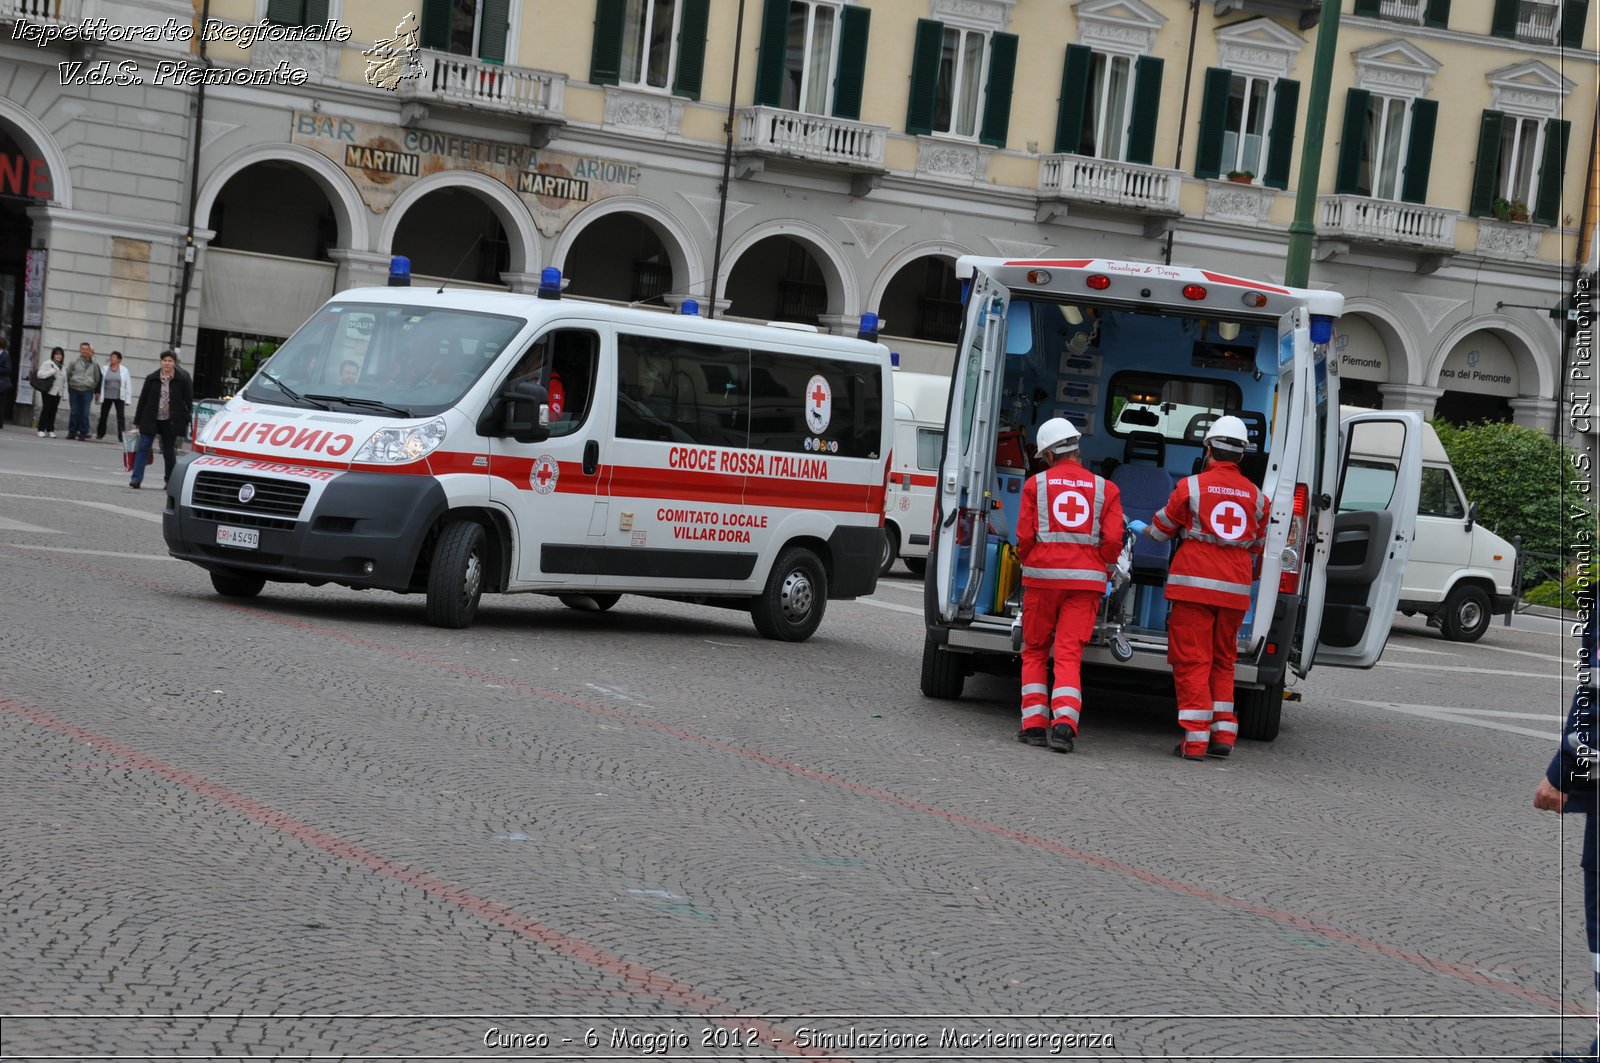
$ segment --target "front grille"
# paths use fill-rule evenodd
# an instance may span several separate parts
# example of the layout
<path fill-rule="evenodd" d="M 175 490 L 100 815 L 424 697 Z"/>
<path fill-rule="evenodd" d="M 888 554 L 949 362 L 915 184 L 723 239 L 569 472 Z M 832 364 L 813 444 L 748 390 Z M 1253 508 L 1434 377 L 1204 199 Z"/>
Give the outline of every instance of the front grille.
<path fill-rule="evenodd" d="M 280 530 L 294 530 L 296 521 L 289 519 L 265 516 L 243 512 L 230 512 L 194 507 L 194 515 L 201 519 L 230 525 Z"/>
<path fill-rule="evenodd" d="M 230 513 L 246 513 L 290 518 L 291 523 L 298 516 L 310 490 L 307 482 L 272 479 L 255 476 L 207 470 L 200 472 L 195 481 L 191 503 L 196 509 L 213 507 L 226 509 Z M 247 484 L 253 485 L 254 495 L 246 502 L 240 502 L 240 489 Z"/>

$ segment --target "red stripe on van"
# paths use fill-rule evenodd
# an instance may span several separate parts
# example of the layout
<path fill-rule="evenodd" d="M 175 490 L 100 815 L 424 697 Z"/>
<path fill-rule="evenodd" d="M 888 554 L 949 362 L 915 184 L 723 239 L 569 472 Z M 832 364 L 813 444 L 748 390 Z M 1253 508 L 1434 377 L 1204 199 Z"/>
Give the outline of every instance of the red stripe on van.
<path fill-rule="evenodd" d="M 1076 269 L 1087 268 L 1093 260 L 1008 260 L 1002 264 L 1009 267 L 1034 266 Z"/>
<path fill-rule="evenodd" d="M 1204 270 L 1201 270 L 1202 275 L 1212 282 L 1273 292 L 1281 294 L 1290 294 L 1288 289 L 1250 280 L 1241 279 Z"/>

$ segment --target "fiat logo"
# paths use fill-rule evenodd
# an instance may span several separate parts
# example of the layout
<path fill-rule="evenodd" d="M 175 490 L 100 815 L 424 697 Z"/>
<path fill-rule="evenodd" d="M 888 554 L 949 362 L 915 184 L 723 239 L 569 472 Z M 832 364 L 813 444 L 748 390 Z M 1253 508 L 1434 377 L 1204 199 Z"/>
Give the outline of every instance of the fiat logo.
<path fill-rule="evenodd" d="M 238 501 L 242 504 L 248 504 L 254 497 L 256 493 L 256 489 L 253 484 L 247 482 L 240 487 L 238 493 Z"/>

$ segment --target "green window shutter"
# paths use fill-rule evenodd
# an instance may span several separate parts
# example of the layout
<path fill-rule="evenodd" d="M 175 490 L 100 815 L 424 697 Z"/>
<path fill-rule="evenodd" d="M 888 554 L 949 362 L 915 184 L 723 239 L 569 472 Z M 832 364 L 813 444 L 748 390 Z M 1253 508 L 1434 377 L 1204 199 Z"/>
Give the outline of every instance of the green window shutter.
<path fill-rule="evenodd" d="M 1200 179 L 1221 177 L 1221 155 L 1232 76 L 1230 71 L 1220 68 L 1208 68 L 1204 75 L 1195 176 Z"/>
<path fill-rule="evenodd" d="M 1056 139 L 1054 147 L 1055 153 L 1079 153 L 1082 129 L 1086 106 L 1092 49 L 1079 45 L 1067 45 L 1059 101 Z"/>
<path fill-rule="evenodd" d="M 1437 101 L 1418 98 L 1413 101 L 1411 108 L 1410 132 L 1404 168 L 1400 199 L 1405 202 L 1422 204 L 1427 202 L 1427 191 L 1438 109 Z"/>
<path fill-rule="evenodd" d="M 591 61 L 590 83 L 598 85 L 615 85 L 619 83 L 621 64 L 626 0 L 597 0 Z"/>
<path fill-rule="evenodd" d="M 917 25 L 905 132 L 914 135 L 931 133 L 939 67 L 943 44 L 944 24 L 935 20 L 919 19 Z"/>
<path fill-rule="evenodd" d="M 1485 110 L 1482 115 L 1476 163 L 1473 177 L 1469 213 L 1474 216 L 1483 217 L 1491 214 L 1496 193 L 1496 180 L 1499 168 L 1501 136 L 1504 116 L 1501 112 Z"/>
<path fill-rule="evenodd" d="M 842 9 L 840 38 L 833 110 L 834 116 L 859 121 L 863 92 L 871 9 L 858 5 L 847 5 Z"/>
<path fill-rule="evenodd" d="M 1379 17 L 1381 8 L 1381 0 L 1355 0 L 1353 14 L 1366 17 Z"/>
<path fill-rule="evenodd" d="M 1291 79 L 1281 78 L 1276 81 L 1268 151 L 1263 178 L 1264 185 L 1282 190 L 1287 190 L 1296 129 L 1299 82 Z"/>
<path fill-rule="evenodd" d="M 1442 28 L 1447 28 L 1450 14 L 1450 0 L 1427 0 L 1424 17 L 1424 24 L 1431 27 Z"/>
<path fill-rule="evenodd" d="M 268 0 L 266 18 L 271 23 L 288 26 L 302 26 L 304 0 Z"/>
<path fill-rule="evenodd" d="M 1586 27 L 1588 0 L 1565 0 L 1562 6 L 1560 42 L 1563 47 L 1580 50 L 1584 45 L 1584 31 Z"/>
<path fill-rule="evenodd" d="M 329 15 L 329 0 L 306 0 L 305 7 L 305 25 L 310 26 L 319 25 L 328 21 Z"/>
<path fill-rule="evenodd" d="M 700 99 L 709 16 L 710 0 L 681 0 L 681 4 L 673 94 L 693 100 Z"/>
<path fill-rule="evenodd" d="M 991 35 L 989 44 L 990 50 L 989 75 L 985 93 L 985 100 L 979 142 L 998 148 L 1004 148 L 1007 139 L 1017 52 L 1018 38 L 1012 34 L 996 32 Z"/>
<path fill-rule="evenodd" d="M 507 36 L 509 28 L 509 0 L 481 0 L 478 58 L 492 63 L 503 63 L 505 59 Z"/>
<path fill-rule="evenodd" d="M 1491 24 L 1491 34 L 1497 37 L 1515 39 L 1520 0 L 1495 0 Z"/>
<path fill-rule="evenodd" d="M 422 47 L 445 52 L 449 51 L 451 35 L 451 0 L 424 0 L 420 38 Z"/>
<path fill-rule="evenodd" d="M 787 40 L 787 25 L 791 0 L 765 0 L 760 38 L 755 88 L 755 101 L 759 106 L 781 107 Z"/>
<path fill-rule="evenodd" d="M 1539 173 L 1536 200 L 1531 213 L 1532 220 L 1538 224 L 1555 226 L 1559 220 L 1561 209 L 1561 192 L 1565 173 L 1566 151 L 1571 125 L 1569 121 L 1551 119 L 1546 121 L 1544 150 Z"/>
<path fill-rule="evenodd" d="M 1135 73 L 1126 162 L 1144 165 L 1152 165 L 1157 120 L 1160 108 L 1160 90 L 1164 61 L 1153 56 L 1140 56 L 1135 63 Z"/>
<path fill-rule="evenodd" d="M 1365 144 L 1368 105 L 1370 93 L 1364 90 L 1351 88 L 1347 91 L 1347 95 L 1339 159 L 1336 171 L 1335 194 L 1359 194 L 1358 187 L 1361 160 Z"/>

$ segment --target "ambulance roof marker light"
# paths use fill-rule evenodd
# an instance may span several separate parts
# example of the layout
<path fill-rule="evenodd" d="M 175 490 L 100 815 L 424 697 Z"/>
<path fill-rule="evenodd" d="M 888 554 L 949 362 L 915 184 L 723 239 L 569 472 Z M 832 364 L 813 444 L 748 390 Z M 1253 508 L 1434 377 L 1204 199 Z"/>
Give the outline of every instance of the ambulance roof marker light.
<path fill-rule="evenodd" d="M 1182 293 L 1185 298 L 1192 301 L 1197 301 L 1204 300 L 1207 295 L 1207 289 L 1203 286 L 1196 284 L 1188 284 L 1183 287 Z"/>
<path fill-rule="evenodd" d="M 1242 297 L 1242 301 L 1246 307 L 1258 309 L 1264 307 L 1267 303 L 1268 299 L 1265 293 L 1252 290 L 1244 293 Z"/>
<path fill-rule="evenodd" d="M 693 299 L 684 299 L 680 305 L 680 315 L 698 317 L 700 310 L 698 301 Z"/>
<path fill-rule="evenodd" d="M 1029 271 L 1026 275 L 1027 282 L 1031 285 L 1042 286 L 1050 285 L 1052 278 L 1052 274 L 1047 270 L 1038 269 Z"/>
<path fill-rule="evenodd" d="M 897 370 L 900 368 L 900 363 L 901 359 L 900 352 L 896 351 L 891 351 L 891 363 L 892 369 Z"/>
<path fill-rule="evenodd" d="M 868 311 L 861 315 L 860 323 L 857 338 L 869 341 L 876 341 L 881 325 L 880 319 L 876 313 Z"/>
<path fill-rule="evenodd" d="M 387 286 L 396 287 L 406 287 L 411 285 L 411 265 L 408 257 L 396 255 L 391 258 Z"/>
<path fill-rule="evenodd" d="M 1326 344 L 1331 342 L 1333 329 L 1334 318 L 1330 316 L 1313 314 L 1311 316 L 1309 329 L 1311 342 L 1315 344 Z"/>
<path fill-rule="evenodd" d="M 1104 274 L 1092 274 L 1086 278 L 1085 283 L 1091 289 L 1099 291 L 1107 290 L 1110 284 L 1110 277 Z"/>
<path fill-rule="evenodd" d="M 545 267 L 541 271 L 537 297 L 541 299 L 560 299 L 563 285 L 563 280 L 560 269 L 555 267 Z"/>

